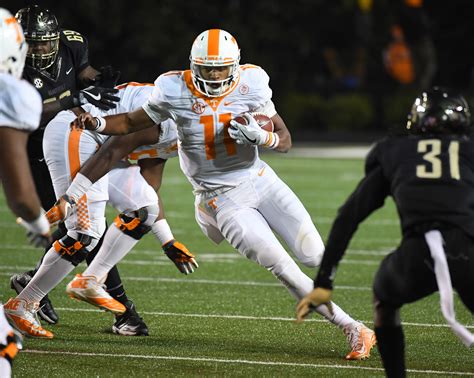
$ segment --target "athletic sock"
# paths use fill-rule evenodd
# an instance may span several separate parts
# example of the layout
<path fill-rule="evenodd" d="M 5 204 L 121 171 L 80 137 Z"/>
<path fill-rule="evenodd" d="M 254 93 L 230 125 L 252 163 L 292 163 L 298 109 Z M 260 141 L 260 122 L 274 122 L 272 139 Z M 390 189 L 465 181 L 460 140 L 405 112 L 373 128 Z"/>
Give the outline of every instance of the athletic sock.
<path fill-rule="evenodd" d="M 114 225 L 111 225 L 106 232 L 102 246 L 97 254 L 90 264 L 84 272 L 83 275 L 92 275 L 96 277 L 98 281 L 102 281 L 111 269 L 115 265 L 125 257 L 128 252 L 135 246 L 138 241 L 130 236 L 125 234 Z"/>
<path fill-rule="evenodd" d="M 319 313 L 329 321 L 342 329 L 344 329 L 348 327 L 352 327 L 360 323 L 356 321 L 336 304 L 332 302 L 333 315 L 330 314 L 328 309 L 326 305 L 321 305 L 315 308 L 315 312 Z"/>
<path fill-rule="evenodd" d="M 51 248 L 44 257 L 41 265 L 32 279 L 22 292 L 16 297 L 25 300 L 30 303 L 34 302 L 38 302 L 64 279 L 75 267 L 72 263 L 64 259 L 52 248 Z"/>
<path fill-rule="evenodd" d="M 401 326 L 387 326 L 383 327 L 376 327 L 375 330 L 377 341 L 378 349 L 380 353 L 386 374 L 388 378 L 397 377 L 397 378 L 406 376 L 404 354 L 404 334 Z"/>

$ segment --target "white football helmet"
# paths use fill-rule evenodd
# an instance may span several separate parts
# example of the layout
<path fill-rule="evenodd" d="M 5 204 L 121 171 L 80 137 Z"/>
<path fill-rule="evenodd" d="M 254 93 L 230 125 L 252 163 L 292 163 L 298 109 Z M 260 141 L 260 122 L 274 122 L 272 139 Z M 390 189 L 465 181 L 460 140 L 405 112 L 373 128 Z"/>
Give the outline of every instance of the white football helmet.
<path fill-rule="evenodd" d="M 0 8 L 0 72 L 8 73 L 18 78 L 21 78 L 25 62 L 26 55 L 28 47 L 25 41 L 22 29 L 15 17 L 10 12 L 3 8 Z"/>
<path fill-rule="evenodd" d="M 190 61 L 191 72 L 193 83 L 196 89 L 203 94 L 210 97 L 219 97 L 228 93 L 232 88 L 232 84 L 237 82 L 239 73 L 240 50 L 234 37 L 229 33 L 220 29 L 211 29 L 203 32 L 196 38 L 191 48 Z M 224 80 L 207 80 L 203 78 L 200 69 L 201 66 L 214 67 L 218 67 L 229 66 L 230 68 L 228 75 Z"/>

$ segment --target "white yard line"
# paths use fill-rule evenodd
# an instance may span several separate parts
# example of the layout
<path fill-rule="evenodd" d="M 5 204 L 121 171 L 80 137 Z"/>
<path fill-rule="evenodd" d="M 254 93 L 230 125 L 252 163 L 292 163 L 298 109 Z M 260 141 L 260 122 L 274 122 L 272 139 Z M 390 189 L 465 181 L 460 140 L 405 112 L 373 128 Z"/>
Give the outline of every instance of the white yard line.
<path fill-rule="evenodd" d="M 22 353 L 78 356 L 97 357 L 125 358 L 136 359 L 179 361 L 231 364 L 257 365 L 270 366 L 283 366 L 309 368 L 340 369 L 345 369 L 362 370 L 384 372 L 382 368 L 367 367 L 358 365 L 354 366 L 346 365 L 332 365 L 303 363 L 293 362 L 271 361 L 246 360 L 236 359 L 222 359 L 203 357 L 162 356 L 156 355 L 113 354 L 105 353 L 76 352 L 62 351 L 53 351 L 31 350 L 26 349 L 21 352 Z M 454 375 L 469 376 L 473 374 L 472 372 L 453 371 L 421 370 L 418 369 L 408 369 L 407 372 L 412 373 L 429 374 Z"/>

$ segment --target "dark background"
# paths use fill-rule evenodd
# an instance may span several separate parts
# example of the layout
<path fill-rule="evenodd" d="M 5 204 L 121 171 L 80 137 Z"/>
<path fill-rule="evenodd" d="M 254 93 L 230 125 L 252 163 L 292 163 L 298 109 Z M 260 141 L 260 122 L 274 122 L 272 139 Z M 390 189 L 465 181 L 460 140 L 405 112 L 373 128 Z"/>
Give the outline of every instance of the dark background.
<path fill-rule="evenodd" d="M 36 4 L 49 8 L 57 17 L 61 27 L 81 32 L 89 40 L 90 62 L 95 67 L 111 64 L 122 72 L 121 81 L 153 82 L 159 74 L 171 70 L 188 68 L 190 47 L 195 37 L 204 30 L 211 28 L 223 28 L 235 36 L 241 49 L 241 63 L 253 63 L 261 66 L 269 73 L 277 109 L 286 121 L 295 139 L 304 141 L 333 140 L 351 141 L 368 140 L 384 132 L 387 128 L 403 124 L 415 94 L 432 85 L 441 85 L 455 88 L 471 99 L 474 93 L 473 60 L 474 42 L 474 0 L 425 1 L 395 0 L 296 0 L 291 3 L 271 0 L 241 0 L 192 2 L 137 0 L 131 1 L 113 0 L 40 1 Z M 384 64 L 384 54 L 393 39 L 392 25 L 399 25 L 403 31 L 404 42 L 410 49 L 415 70 L 415 79 L 409 83 L 402 83 L 389 75 Z M 32 2 L 22 0 L 2 0 L 2 5 L 13 13 Z M 418 52 L 425 53 L 429 45 L 434 49 L 420 61 L 415 60 Z M 364 8 L 364 4 L 371 4 L 371 8 Z"/>

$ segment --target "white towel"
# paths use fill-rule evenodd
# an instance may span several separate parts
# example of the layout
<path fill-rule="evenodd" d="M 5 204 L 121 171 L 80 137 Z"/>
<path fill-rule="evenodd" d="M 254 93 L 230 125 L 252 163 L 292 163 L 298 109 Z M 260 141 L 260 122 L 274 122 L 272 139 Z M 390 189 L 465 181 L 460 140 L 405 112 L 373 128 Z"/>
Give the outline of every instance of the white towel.
<path fill-rule="evenodd" d="M 431 230 L 425 234 L 425 239 L 429 247 L 431 255 L 434 261 L 434 269 L 440 295 L 440 305 L 443 315 L 453 331 L 467 347 L 474 346 L 474 335 L 470 332 L 462 325 L 456 321 L 453 300 L 453 293 L 451 280 L 446 257 L 443 246 L 443 238 L 439 230 Z"/>

